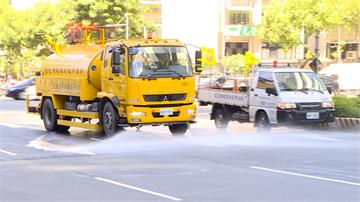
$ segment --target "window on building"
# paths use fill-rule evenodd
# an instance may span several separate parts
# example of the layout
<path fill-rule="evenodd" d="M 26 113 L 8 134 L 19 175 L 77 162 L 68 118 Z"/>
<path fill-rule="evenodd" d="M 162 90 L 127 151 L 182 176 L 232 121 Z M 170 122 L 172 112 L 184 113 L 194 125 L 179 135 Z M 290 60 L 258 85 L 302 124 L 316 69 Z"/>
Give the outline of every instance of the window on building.
<path fill-rule="evenodd" d="M 279 54 L 279 50 L 281 50 L 281 46 L 278 44 L 272 44 L 265 42 L 263 43 L 262 44 L 262 59 L 281 59 L 284 57 L 280 55 Z"/>
<path fill-rule="evenodd" d="M 360 58 L 360 43 L 348 43 L 344 45 L 343 50 L 341 53 L 341 59 L 350 60 L 359 60 Z M 337 58 L 337 49 L 338 43 L 336 42 L 329 42 L 327 45 L 327 57 L 331 59 L 333 59 Z"/>
<path fill-rule="evenodd" d="M 236 10 L 227 10 L 227 24 L 234 25 L 240 24 L 245 25 L 250 24 L 250 11 Z"/>
<path fill-rule="evenodd" d="M 261 89 L 271 88 L 275 88 L 273 77 L 271 72 L 259 72 L 259 74 L 257 86 L 256 88 Z"/>
<path fill-rule="evenodd" d="M 226 42 L 225 45 L 225 56 L 229 56 L 237 54 L 245 54 L 249 49 L 249 43 L 247 42 Z"/>

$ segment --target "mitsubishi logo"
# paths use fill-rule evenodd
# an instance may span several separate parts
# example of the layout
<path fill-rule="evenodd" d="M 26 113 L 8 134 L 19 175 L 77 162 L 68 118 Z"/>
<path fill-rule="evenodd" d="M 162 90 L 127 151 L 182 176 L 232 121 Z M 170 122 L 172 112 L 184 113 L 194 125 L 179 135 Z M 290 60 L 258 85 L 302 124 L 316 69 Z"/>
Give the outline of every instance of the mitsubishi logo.
<path fill-rule="evenodd" d="M 163 101 L 167 101 L 168 99 L 166 95 L 165 95 L 163 99 Z"/>

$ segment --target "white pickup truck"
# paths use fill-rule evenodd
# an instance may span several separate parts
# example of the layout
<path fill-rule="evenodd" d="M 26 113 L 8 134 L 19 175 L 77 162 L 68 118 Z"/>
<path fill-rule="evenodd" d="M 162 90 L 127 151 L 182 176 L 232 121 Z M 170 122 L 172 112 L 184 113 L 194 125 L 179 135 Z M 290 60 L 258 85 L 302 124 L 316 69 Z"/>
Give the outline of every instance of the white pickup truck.
<path fill-rule="evenodd" d="M 224 89 L 204 88 L 198 89 L 198 100 L 201 105 L 212 105 L 211 120 L 214 120 L 216 127 L 220 129 L 225 129 L 228 125 L 229 121 L 235 120 L 241 122 L 253 122 L 255 126 L 263 130 L 267 130 L 274 126 L 281 124 L 293 124 L 297 125 L 308 124 L 314 124 L 322 122 L 333 122 L 335 119 L 335 111 L 333 102 L 329 92 L 332 89 L 326 89 L 324 85 L 317 75 L 313 71 L 296 68 L 261 68 L 254 72 L 245 86 L 233 85 L 237 87 Z"/>

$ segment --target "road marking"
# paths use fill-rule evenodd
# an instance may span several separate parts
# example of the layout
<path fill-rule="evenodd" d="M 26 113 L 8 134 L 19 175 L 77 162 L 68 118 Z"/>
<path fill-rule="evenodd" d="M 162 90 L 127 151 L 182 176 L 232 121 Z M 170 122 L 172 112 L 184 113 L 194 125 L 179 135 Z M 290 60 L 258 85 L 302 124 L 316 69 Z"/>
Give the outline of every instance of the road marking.
<path fill-rule="evenodd" d="M 278 173 L 290 175 L 314 179 L 327 181 L 334 182 L 351 185 L 360 186 L 360 183 L 351 182 L 347 181 L 334 179 L 322 177 L 309 175 L 298 173 L 284 171 L 272 169 L 261 167 L 254 166 L 250 166 L 250 168 L 261 170 Z"/>
<path fill-rule="evenodd" d="M 101 139 L 93 138 L 88 138 L 91 140 L 98 141 L 103 141 Z"/>
<path fill-rule="evenodd" d="M 11 152 L 10 152 L 0 149 L 0 152 L 4 153 L 9 155 L 16 156 L 16 154 Z"/>
<path fill-rule="evenodd" d="M 116 185 L 130 189 L 131 189 L 142 192 L 157 196 L 165 198 L 176 201 L 182 201 L 182 199 L 171 196 L 164 194 L 163 194 L 140 188 L 129 185 L 128 185 L 114 181 L 100 177 L 94 177 L 95 180 L 97 180 L 105 182 Z"/>
<path fill-rule="evenodd" d="M 1 127 L 2 126 L 13 128 L 21 128 L 22 126 L 16 124 L 6 123 L 0 123 Z"/>
<path fill-rule="evenodd" d="M 337 141 L 343 141 L 339 139 L 325 137 L 315 136 L 310 136 L 312 137 L 308 136 L 305 138 L 312 139 L 322 140 Z"/>

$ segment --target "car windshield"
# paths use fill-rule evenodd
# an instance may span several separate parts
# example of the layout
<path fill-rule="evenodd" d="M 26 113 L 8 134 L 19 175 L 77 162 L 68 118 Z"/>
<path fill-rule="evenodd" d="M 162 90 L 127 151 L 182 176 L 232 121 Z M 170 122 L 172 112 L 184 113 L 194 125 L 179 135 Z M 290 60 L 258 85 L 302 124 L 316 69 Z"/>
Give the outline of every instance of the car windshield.
<path fill-rule="evenodd" d="M 277 82 L 280 91 L 286 91 L 307 90 L 311 90 L 320 91 L 322 92 L 326 90 L 316 73 L 310 72 L 276 72 L 275 75 Z"/>
<path fill-rule="evenodd" d="M 130 77 L 135 78 L 146 78 L 150 77 L 154 78 L 159 77 L 175 77 L 192 76 L 192 70 L 191 65 L 186 48 L 184 47 L 155 46 L 157 47 L 131 47 L 129 53 L 130 51 L 130 56 L 129 71 Z"/>

